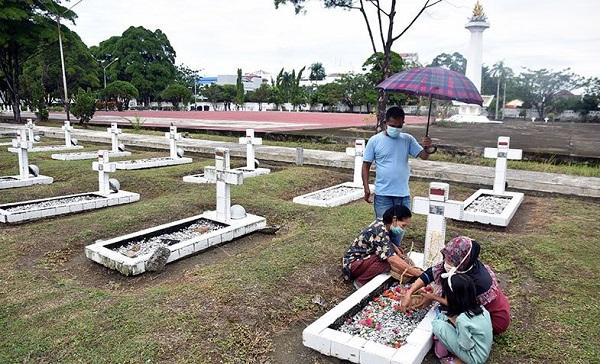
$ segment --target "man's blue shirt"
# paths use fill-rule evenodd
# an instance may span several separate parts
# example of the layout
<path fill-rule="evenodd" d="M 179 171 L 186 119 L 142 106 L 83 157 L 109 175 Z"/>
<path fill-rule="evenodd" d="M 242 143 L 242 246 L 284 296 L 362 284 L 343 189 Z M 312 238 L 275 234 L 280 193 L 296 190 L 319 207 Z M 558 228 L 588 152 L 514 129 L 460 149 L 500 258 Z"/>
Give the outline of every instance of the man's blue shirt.
<path fill-rule="evenodd" d="M 406 133 L 402 133 L 396 138 L 391 138 L 383 131 L 369 139 L 364 152 L 364 161 L 374 163 L 376 167 L 375 194 L 385 196 L 399 196 L 401 197 L 410 195 L 409 185 L 410 169 L 408 161 L 409 154 L 416 158 L 423 149 L 412 135 Z"/>

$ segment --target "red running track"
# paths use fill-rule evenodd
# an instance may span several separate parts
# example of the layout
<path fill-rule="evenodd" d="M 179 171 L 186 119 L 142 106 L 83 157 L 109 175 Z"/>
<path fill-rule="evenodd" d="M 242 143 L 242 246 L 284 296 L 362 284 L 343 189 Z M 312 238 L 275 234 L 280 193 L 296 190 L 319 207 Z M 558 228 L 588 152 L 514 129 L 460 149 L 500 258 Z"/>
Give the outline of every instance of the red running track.
<path fill-rule="evenodd" d="M 286 131 L 370 126 L 375 124 L 373 115 L 364 114 L 342 113 L 296 112 L 282 112 L 224 111 L 158 111 L 147 110 L 143 111 L 125 111 L 121 112 L 111 111 L 107 112 L 97 111 L 93 121 L 106 121 L 113 118 L 138 116 L 146 118 L 151 118 L 146 125 L 151 126 L 168 125 L 171 120 L 181 120 L 184 125 L 191 128 L 241 130 L 246 129 L 242 122 L 259 123 L 263 122 L 267 124 L 256 128 L 266 131 Z M 413 116 L 407 115 L 406 124 L 426 124 L 426 118 L 421 116 Z M 216 124 L 207 125 L 202 121 L 237 121 L 231 125 Z"/>

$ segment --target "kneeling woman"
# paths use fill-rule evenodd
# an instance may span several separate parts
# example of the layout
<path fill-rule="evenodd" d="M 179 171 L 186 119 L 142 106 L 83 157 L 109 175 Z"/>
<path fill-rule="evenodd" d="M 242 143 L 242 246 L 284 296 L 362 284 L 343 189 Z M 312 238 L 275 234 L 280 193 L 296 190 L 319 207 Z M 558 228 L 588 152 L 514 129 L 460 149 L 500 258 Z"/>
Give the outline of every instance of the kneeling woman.
<path fill-rule="evenodd" d="M 432 299 L 447 307 L 447 299 L 441 295 L 443 273 L 459 273 L 467 275 L 472 279 L 476 287 L 477 303 L 483 306 L 490 314 L 494 334 L 500 334 L 507 330 L 510 323 L 510 306 L 507 298 L 499 286 L 493 271 L 479 260 L 480 246 L 477 242 L 467 237 L 461 236 L 451 240 L 441 251 L 444 261 L 426 270 L 409 289 L 402 304 L 403 307 L 409 307 L 410 295 L 433 282 L 437 283 L 437 295 L 422 290 L 421 294 L 426 298 Z"/>

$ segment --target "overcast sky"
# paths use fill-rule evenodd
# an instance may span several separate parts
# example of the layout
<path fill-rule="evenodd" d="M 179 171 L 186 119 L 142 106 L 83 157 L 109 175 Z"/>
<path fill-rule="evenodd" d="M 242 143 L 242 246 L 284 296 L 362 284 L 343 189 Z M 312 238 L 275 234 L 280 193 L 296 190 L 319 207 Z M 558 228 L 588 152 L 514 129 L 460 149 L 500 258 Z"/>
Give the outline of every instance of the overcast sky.
<path fill-rule="evenodd" d="M 113 35 L 119 35 L 130 26 L 143 26 L 152 30 L 159 28 L 167 35 L 177 54 L 176 64 L 184 63 L 193 68 L 204 68 L 202 75 L 234 74 L 239 66 L 246 72 L 262 69 L 276 74 L 281 67 L 296 68 L 318 61 L 323 63 L 327 72 L 359 71 L 364 60 L 372 53 L 364 22 L 359 12 L 334 9 L 324 9 L 318 0 L 309 1 L 306 14 L 296 15 L 290 5 L 275 10 L 271 0 L 84 0 L 73 9 L 78 14 L 75 29 L 88 46 L 95 45 Z M 487 65 L 503 60 L 517 72 L 523 67 L 560 69 L 570 67 L 573 71 L 586 76 L 599 76 L 600 46 L 600 0 L 482 0 L 483 6 L 492 26 L 484 34 L 483 60 Z M 475 0 L 445 0 L 425 13 L 405 36 L 395 43 L 394 52 L 417 52 L 422 63 L 429 63 L 438 53 L 458 51 L 466 56 L 470 33 L 463 27 L 471 13 Z M 424 0 L 399 0 L 397 8 L 397 29 L 404 27 Z"/>

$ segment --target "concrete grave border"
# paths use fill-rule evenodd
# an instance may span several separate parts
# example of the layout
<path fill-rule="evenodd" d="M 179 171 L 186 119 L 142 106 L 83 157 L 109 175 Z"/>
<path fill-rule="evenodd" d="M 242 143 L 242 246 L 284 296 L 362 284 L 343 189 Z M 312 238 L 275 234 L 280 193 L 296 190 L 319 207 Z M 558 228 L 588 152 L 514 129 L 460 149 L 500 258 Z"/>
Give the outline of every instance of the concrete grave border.
<path fill-rule="evenodd" d="M 304 346 L 311 348 L 325 355 L 360 364 L 420 364 L 432 346 L 432 322 L 436 314 L 434 305 L 428 312 L 424 318 L 407 338 L 406 343 L 398 349 L 335 330 L 330 327 L 338 320 L 347 315 L 353 308 L 364 303 L 377 291 L 395 281 L 389 274 L 382 274 L 374 278 L 304 329 L 302 336 Z M 420 253 L 411 253 L 410 257 L 416 262 L 423 262 L 424 256 Z"/>
<path fill-rule="evenodd" d="M 249 214 L 243 219 L 233 220 L 223 223 L 217 219 L 215 211 L 209 211 L 202 214 L 183 219 L 107 240 L 99 240 L 92 244 L 85 247 L 85 253 L 86 257 L 102 265 L 128 276 L 141 274 L 146 271 L 146 262 L 152 254 L 151 253 L 131 258 L 105 247 L 119 242 L 155 233 L 181 225 L 186 225 L 194 220 L 205 219 L 227 225 L 226 227 L 168 246 L 171 253 L 167 261 L 169 263 L 204 250 L 215 245 L 230 241 L 234 239 L 261 229 L 266 226 L 266 218 Z"/>

